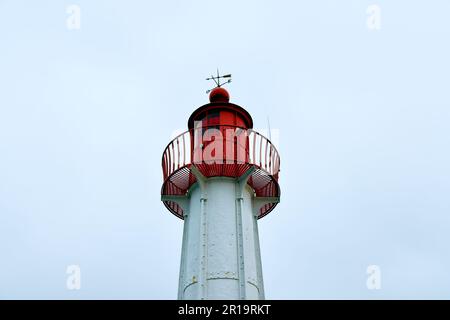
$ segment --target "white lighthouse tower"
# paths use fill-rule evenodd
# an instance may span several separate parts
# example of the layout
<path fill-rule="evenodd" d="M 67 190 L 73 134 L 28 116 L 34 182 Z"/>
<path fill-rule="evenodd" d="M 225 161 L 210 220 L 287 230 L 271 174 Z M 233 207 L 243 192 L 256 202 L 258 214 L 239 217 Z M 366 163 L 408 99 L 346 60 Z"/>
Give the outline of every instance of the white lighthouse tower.
<path fill-rule="evenodd" d="M 184 220 L 184 226 L 178 294 L 178 299 L 264 299 L 264 292 L 257 220 L 272 211 L 279 201 L 280 193 L 278 178 L 280 159 L 277 150 L 267 138 L 252 130 L 253 122 L 249 113 L 241 107 L 229 102 L 229 94 L 221 85 L 220 80 L 223 76 L 213 77 L 217 85 L 209 94 L 210 103 L 203 105 L 193 112 L 188 121 L 188 130 L 170 142 L 163 153 L 162 164 L 164 180 L 160 197 L 168 210 L 178 217 Z"/>

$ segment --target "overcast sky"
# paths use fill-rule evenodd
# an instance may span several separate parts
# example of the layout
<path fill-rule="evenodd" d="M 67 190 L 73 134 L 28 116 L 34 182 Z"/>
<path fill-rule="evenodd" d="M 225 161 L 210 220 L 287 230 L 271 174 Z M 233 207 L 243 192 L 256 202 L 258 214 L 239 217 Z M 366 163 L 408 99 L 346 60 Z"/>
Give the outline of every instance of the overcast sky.
<path fill-rule="evenodd" d="M 168 212 L 159 199 L 162 181 L 161 156 L 174 131 L 186 129 L 188 117 L 195 108 L 207 102 L 205 91 L 211 87 L 204 79 L 218 68 L 234 76 L 230 87 L 231 101 L 245 107 L 253 116 L 255 128 L 266 131 L 268 116 L 271 128 L 279 133 L 281 202 L 273 212 L 259 221 L 266 299 L 339 298 L 374 299 L 385 298 L 450 298 L 450 42 L 449 1 L 326 0 L 316 1 L 142 1 L 108 0 L 50 1 L 0 0 L 0 298 L 117 299 L 176 299 L 183 223 Z M 66 268 L 70 265 L 81 266 L 81 290 L 68 290 Z M 381 271 L 381 289 L 369 290 L 366 284 L 369 265 L 378 265 Z M 66 9 L 73 3 L 81 8 L 81 29 L 74 28 Z M 380 25 L 367 23 L 369 5 L 381 9 Z"/>

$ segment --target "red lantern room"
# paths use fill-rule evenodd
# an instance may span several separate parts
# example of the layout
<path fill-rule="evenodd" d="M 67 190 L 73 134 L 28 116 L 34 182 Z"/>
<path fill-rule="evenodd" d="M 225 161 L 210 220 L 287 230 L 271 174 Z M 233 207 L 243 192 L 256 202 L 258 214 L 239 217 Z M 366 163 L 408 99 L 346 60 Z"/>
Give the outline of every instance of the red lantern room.
<path fill-rule="evenodd" d="M 211 90 L 209 97 L 210 103 L 207 104 L 199 108 L 193 112 L 188 121 L 188 128 L 193 129 L 194 125 L 194 121 L 202 121 L 204 126 L 213 125 L 236 126 L 248 129 L 252 129 L 253 123 L 251 116 L 246 110 L 239 106 L 231 103 L 229 103 L 230 97 L 226 89 L 218 87 Z"/>
<path fill-rule="evenodd" d="M 224 177 L 239 178 L 251 169 L 251 174 L 246 183 L 253 189 L 255 198 L 261 198 L 261 203 L 258 218 L 263 217 L 271 211 L 279 201 L 280 191 L 278 183 L 278 176 L 280 164 L 280 158 L 277 150 L 267 138 L 253 130 L 253 122 L 249 113 L 243 108 L 230 102 L 230 95 L 224 88 L 219 86 L 211 91 L 209 97 L 210 102 L 196 109 L 188 119 L 188 130 L 174 139 L 166 148 L 163 154 L 162 162 L 164 181 L 162 188 L 162 200 L 170 212 L 183 219 L 183 210 L 176 198 L 187 196 L 192 185 L 198 181 L 192 171 L 196 170 L 206 178 L 215 177 Z"/>

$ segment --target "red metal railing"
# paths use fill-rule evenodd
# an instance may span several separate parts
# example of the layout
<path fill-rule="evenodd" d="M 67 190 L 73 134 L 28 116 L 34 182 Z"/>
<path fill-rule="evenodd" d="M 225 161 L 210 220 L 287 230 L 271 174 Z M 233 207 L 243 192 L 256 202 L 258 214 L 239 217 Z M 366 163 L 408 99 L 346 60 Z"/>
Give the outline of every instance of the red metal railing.
<path fill-rule="evenodd" d="M 216 159 L 218 163 L 243 163 L 256 166 L 267 174 L 273 176 L 277 181 L 280 165 L 280 158 L 277 150 L 273 144 L 267 138 L 255 131 L 239 127 L 226 125 L 228 126 L 214 126 L 198 128 L 189 130 L 175 137 L 168 145 L 163 153 L 162 164 L 164 180 L 171 176 L 176 171 L 193 163 L 195 150 L 194 142 L 195 130 L 200 130 L 196 132 L 202 137 L 204 130 L 211 129 L 217 129 L 221 131 L 225 129 L 239 129 L 243 130 L 238 134 L 244 134 L 246 143 L 243 146 L 239 138 L 234 138 L 235 151 L 231 156 L 225 151 L 220 159 Z M 237 149 L 245 152 L 245 161 L 241 158 L 237 157 Z M 229 146 L 226 136 L 222 140 L 223 147 Z M 210 142 L 201 140 L 202 144 Z M 197 162 L 194 164 L 202 164 Z"/>
<path fill-rule="evenodd" d="M 249 169 L 253 166 L 257 169 L 253 171 L 247 182 L 249 186 L 253 188 L 256 197 L 279 197 L 280 193 L 278 182 L 278 175 L 280 168 L 280 158 L 277 150 L 269 140 L 255 131 L 235 126 L 209 126 L 189 130 L 175 137 L 168 145 L 163 153 L 162 164 L 164 180 L 161 193 L 170 196 L 183 196 L 197 180 L 190 169 L 193 164 L 206 177 L 218 176 L 239 177 Z M 183 210 L 175 201 L 163 200 L 165 206 L 175 215 L 183 219 Z M 277 200 L 263 205 L 259 210 L 259 219 L 269 213 L 276 206 Z M 214 154 L 213 158 L 208 158 L 208 153 L 214 148 Z M 227 130 L 233 130 L 229 136 Z M 202 157 L 206 152 L 206 160 Z"/>

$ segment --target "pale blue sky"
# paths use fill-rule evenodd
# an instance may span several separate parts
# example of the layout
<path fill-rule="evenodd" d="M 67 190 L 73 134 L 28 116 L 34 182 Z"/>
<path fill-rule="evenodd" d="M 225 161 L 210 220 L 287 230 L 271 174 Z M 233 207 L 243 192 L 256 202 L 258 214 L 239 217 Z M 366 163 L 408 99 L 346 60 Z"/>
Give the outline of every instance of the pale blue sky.
<path fill-rule="evenodd" d="M 174 130 L 186 128 L 187 119 L 195 108 L 207 102 L 205 77 L 217 68 L 234 75 L 229 89 L 233 101 L 251 112 L 256 128 L 266 129 L 268 115 L 273 129 L 279 129 L 282 200 L 274 212 L 259 221 L 266 297 L 272 299 L 331 298 L 450 298 L 450 75 L 450 2 L 446 0 L 424 1 L 351 0 L 337 1 L 123 1 L 116 0 L 44 1 L 0 0 L 0 298 L 106 299 L 111 298 L 176 299 L 182 231 L 182 222 L 169 213 L 160 201 L 161 155 Z M 81 291 L 66 290 L 66 266 L 78 263 L 82 271 Z M 366 8 L 373 3 L 381 7 L 381 31 L 370 31 L 366 25 Z M 382 290 L 366 289 L 366 267 L 379 264 L 382 274 Z M 66 29 L 66 6 L 77 3 L 81 9 L 81 30 Z"/>

